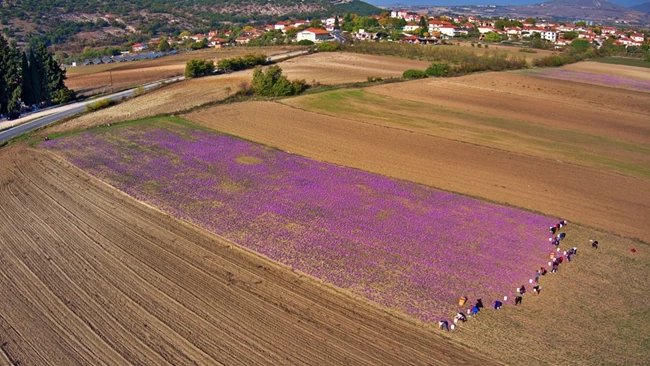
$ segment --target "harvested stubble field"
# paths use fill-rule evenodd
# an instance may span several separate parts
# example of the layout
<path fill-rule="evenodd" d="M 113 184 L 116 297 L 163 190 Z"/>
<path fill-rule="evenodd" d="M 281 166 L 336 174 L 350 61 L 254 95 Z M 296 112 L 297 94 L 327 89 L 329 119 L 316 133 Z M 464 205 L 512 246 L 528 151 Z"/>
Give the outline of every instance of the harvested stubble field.
<path fill-rule="evenodd" d="M 54 133 L 73 130 L 134 119 L 144 118 L 160 114 L 171 114 L 208 103 L 219 101 L 224 99 L 236 92 L 241 87 L 242 83 L 249 84 L 253 73 L 249 70 L 240 72 L 188 80 L 168 85 L 127 101 L 115 106 L 97 111 L 91 114 L 86 114 L 65 123 L 54 126 L 43 133 Z"/>
<path fill-rule="evenodd" d="M 646 122 L 650 114 L 649 93 L 611 89 L 594 92 L 585 84 L 568 85 L 564 82 L 532 77 L 516 73 L 485 74 L 449 79 L 437 79 L 385 85 L 359 90 L 340 90 L 290 99 L 282 102 L 292 106 L 324 114 L 407 130 L 429 135 L 586 166 L 635 177 L 650 178 L 650 126 Z"/>
<path fill-rule="evenodd" d="M 218 59 L 236 56 L 255 52 L 264 53 L 270 55 L 288 52 L 299 49 L 295 47 L 283 46 L 281 47 L 258 47 L 254 48 L 238 47 L 219 49 L 208 49 L 168 56 L 157 59 L 103 65 L 81 66 L 67 69 L 67 75 L 66 86 L 84 95 L 89 95 L 111 91 L 111 77 L 113 84 L 112 88 L 116 90 L 124 89 L 176 76 L 183 75 L 186 62 L 191 59 Z"/>
<path fill-rule="evenodd" d="M 48 152 L 14 146 L 0 153 L 0 251 L 0 363 L 32 365 L 109 364 L 224 364 L 231 365 L 306 364 L 385 364 L 434 365 L 465 364 L 488 365 L 494 362 L 431 332 L 429 328 L 414 325 L 371 305 L 242 249 L 230 242 L 182 222 L 127 196 Z"/>
<path fill-rule="evenodd" d="M 647 194 L 648 181 L 553 160 L 466 143 L 381 123 L 371 123 L 310 112 L 271 102 L 251 102 L 210 108 L 186 115 L 188 119 L 211 128 L 312 158 L 478 197 L 572 219 L 579 222 L 650 241 L 650 232 L 646 224 L 650 219 L 650 198 Z"/>
<path fill-rule="evenodd" d="M 292 59 L 279 63 L 286 75 L 292 79 L 304 79 L 311 84 L 318 83 L 328 85 L 367 81 L 369 77 L 379 77 L 384 78 L 401 77 L 404 71 L 410 69 L 426 69 L 431 62 L 424 61 L 406 60 L 402 58 L 377 56 L 340 52 L 328 52 L 326 53 L 319 53 Z"/>

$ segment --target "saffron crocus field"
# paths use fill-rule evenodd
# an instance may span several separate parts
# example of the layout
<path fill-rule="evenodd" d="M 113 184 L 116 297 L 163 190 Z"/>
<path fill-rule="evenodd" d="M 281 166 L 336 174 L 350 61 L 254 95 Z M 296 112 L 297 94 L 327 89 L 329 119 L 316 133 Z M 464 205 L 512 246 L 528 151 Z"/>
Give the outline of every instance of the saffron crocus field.
<path fill-rule="evenodd" d="M 556 220 L 541 215 L 497 205 L 408 182 L 312 160 L 240 139 L 196 127 L 178 119 L 160 118 L 89 130 L 44 142 L 40 145 L 60 153 L 77 166 L 139 199 L 297 270 L 301 271 L 393 310 L 426 322 L 447 318 L 458 310 L 457 297 L 482 298 L 486 304 L 505 295 L 512 296 L 516 287 L 527 282 L 537 268 L 545 264 L 550 247 L 547 228 Z"/>
<path fill-rule="evenodd" d="M 641 80 L 619 76 L 598 74 L 594 73 L 576 71 L 558 68 L 543 68 L 541 69 L 526 70 L 525 73 L 530 73 L 539 76 L 555 79 L 586 83 L 603 85 L 613 87 L 643 91 L 650 91 L 650 82 L 645 80 Z"/>

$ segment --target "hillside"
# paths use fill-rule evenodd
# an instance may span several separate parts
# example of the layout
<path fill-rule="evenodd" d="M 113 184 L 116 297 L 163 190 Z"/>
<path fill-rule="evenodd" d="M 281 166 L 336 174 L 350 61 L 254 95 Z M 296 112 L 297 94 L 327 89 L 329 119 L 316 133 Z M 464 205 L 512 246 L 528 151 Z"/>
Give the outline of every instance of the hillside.
<path fill-rule="evenodd" d="M 138 34 L 146 34 L 148 38 L 155 35 L 179 33 L 184 30 L 197 31 L 226 27 L 230 27 L 232 23 L 246 23 L 250 22 L 263 23 L 291 18 L 312 18 L 352 12 L 364 15 L 379 13 L 380 9 L 359 0 L 303 0 L 299 1 L 287 0 L 132 0 L 128 2 L 116 0 L 89 0 L 81 2 L 69 0 L 24 0 L 19 2 L 0 2 L 0 28 L 6 37 L 25 43 L 34 36 L 43 36 L 50 44 L 68 44 L 73 42 L 84 45 L 111 45 L 125 40 L 140 41 Z"/>
<path fill-rule="evenodd" d="M 648 2 L 640 4 L 630 7 L 630 9 L 646 13 L 650 13 L 650 2 Z"/>

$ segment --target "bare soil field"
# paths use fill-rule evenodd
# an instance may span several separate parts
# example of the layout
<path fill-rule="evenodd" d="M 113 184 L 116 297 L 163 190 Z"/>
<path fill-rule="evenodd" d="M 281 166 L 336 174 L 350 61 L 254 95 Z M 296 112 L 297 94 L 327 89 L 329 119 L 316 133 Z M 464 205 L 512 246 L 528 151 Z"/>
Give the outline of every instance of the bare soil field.
<path fill-rule="evenodd" d="M 297 49 L 296 47 L 284 46 L 282 47 L 259 47 L 254 48 L 242 47 L 219 49 L 208 49 L 168 56 L 153 60 L 148 60 L 100 65 L 82 66 L 68 68 L 66 86 L 84 95 L 89 95 L 111 91 L 111 77 L 113 84 L 112 88 L 116 90 L 132 87 L 183 74 L 186 62 L 191 59 L 217 59 L 258 52 L 270 55 L 287 52 Z"/>
<path fill-rule="evenodd" d="M 642 80 L 650 81 L 650 71 L 646 68 L 623 65 L 615 65 L 589 61 L 588 61 L 566 65 L 561 68 L 574 71 L 606 75 L 611 75 Z"/>
<path fill-rule="evenodd" d="M 406 69 L 426 69 L 431 63 L 424 61 L 406 60 L 402 58 L 359 54 L 340 52 L 326 52 L 313 54 L 284 61 L 278 64 L 290 79 L 304 79 L 310 84 L 320 83 L 328 85 L 367 81 L 369 77 L 379 77 L 383 78 L 400 77 Z"/>
<path fill-rule="evenodd" d="M 522 207 L 650 241 L 650 232 L 646 225 L 650 220 L 650 198 L 647 194 L 647 181 L 550 160 L 441 138 L 408 130 L 314 113 L 271 102 L 252 102 L 220 106 L 199 111 L 186 115 L 187 119 L 211 128 L 315 159 L 360 169 L 511 205 Z"/>
<path fill-rule="evenodd" d="M 188 80 L 168 85 L 127 101 L 118 105 L 81 116 L 65 123 L 54 126 L 42 132 L 46 134 L 81 129 L 109 123 L 114 123 L 133 119 L 137 119 L 167 113 L 174 113 L 204 104 L 221 100 L 236 92 L 242 83 L 250 83 L 253 73 L 249 70 L 240 72 Z"/>
<path fill-rule="evenodd" d="M 237 365 L 300 364 L 375 364 L 398 365 L 497 364 L 464 346 L 459 346 L 425 326 L 414 324 L 298 273 L 292 271 L 140 203 L 77 169 L 53 154 L 14 145 L 0 154 L 0 221 L 0 290 L 0 359 L 3 364 L 47 365 L 52 364 L 218 364 Z"/>
<path fill-rule="evenodd" d="M 446 47 L 454 47 L 466 49 L 467 48 L 471 48 L 476 54 L 480 55 L 484 54 L 488 52 L 497 50 L 501 52 L 506 52 L 509 56 L 524 57 L 529 63 L 533 60 L 539 58 L 551 55 L 554 53 L 558 53 L 551 50 L 547 50 L 535 49 L 535 53 L 523 52 L 518 52 L 523 48 L 519 47 L 500 44 L 492 44 L 488 42 L 483 42 L 483 46 L 479 49 L 475 44 L 475 48 L 471 46 L 471 42 L 457 42 L 456 44 L 449 46 L 443 46 Z M 490 46 L 487 48 L 484 46 L 486 45 Z"/>
<path fill-rule="evenodd" d="M 601 88 L 595 92 L 586 84 L 566 82 L 514 73 L 485 73 L 450 79 L 430 79 L 381 85 L 360 90 L 340 90 L 288 99 L 281 102 L 295 107 L 329 115 L 397 128 L 544 158 L 558 160 L 646 179 L 650 178 L 650 126 L 646 121 L 650 114 L 649 93 L 611 88 Z"/>

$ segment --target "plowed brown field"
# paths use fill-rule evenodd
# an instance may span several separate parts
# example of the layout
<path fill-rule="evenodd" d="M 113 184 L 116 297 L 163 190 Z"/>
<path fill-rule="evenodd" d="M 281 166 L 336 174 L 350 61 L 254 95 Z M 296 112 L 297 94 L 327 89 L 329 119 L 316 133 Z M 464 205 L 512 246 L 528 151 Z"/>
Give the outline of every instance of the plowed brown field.
<path fill-rule="evenodd" d="M 211 128 L 312 158 L 428 185 L 559 216 L 646 240 L 650 240 L 650 231 L 646 225 L 650 220 L 650 197 L 647 193 L 647 181 L 550 160 L 446 139 L 399 128 L 353 120 L 327 116 L 270 102 L 253 102 L 215 107 L 191 113 L 186 118 Z"/>
<path fill-rule="evenodd" d="M 467 364 L 488 365 L 493 362 L 432 332 L 430 327 L 414 325 L 375 307 L 241 249 L 231 243 L 190 226 L 130 198 L 49 153 L 15 146 L 0 153 L 0 239 L 0 364 L 46 365 L 51 364 L 175 364 L 277 365 L 281 364 L 340 365 L 346 364 L 429 365 Z"/>
<path fill-rule="evenodd" d="M 218 59 L 259 52 L 269 55 L 287 52 L 297 49 L 296 47 L 282 46 L 284 47 L 269 47 L 253 48 L 239 47 L 219 49 L 209 49 L 168 56 L 157 59 L 108 64 L 72 67 L 68 69 L 67 75 L 66 86 L 82 94 L 87 95 L 108 92 L 112 89 L 117 90 L 133 87 L 144 84 L 179 75 L 183 75 L 186 62 L 191 59 Z"/>

